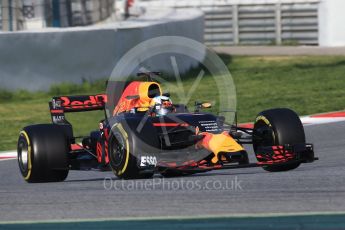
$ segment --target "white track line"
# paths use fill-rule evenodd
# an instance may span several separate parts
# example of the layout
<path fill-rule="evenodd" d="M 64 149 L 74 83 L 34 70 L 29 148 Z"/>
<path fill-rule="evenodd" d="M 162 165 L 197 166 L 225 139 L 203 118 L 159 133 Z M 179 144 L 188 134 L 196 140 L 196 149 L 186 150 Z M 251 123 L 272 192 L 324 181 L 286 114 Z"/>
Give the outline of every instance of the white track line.
<path fill-rule="evenodd" d="M 304 126 L 317 125 L 322 124 L 333 123 L 338 122 L 345 121 L 345 111 L 335 111 L 337 112 L 332 112 L 320 114 L 305 116 L 300 117 L 300 119 Z M 253 128 L 253 122 L 249 123 L 240 124 L 240 126 Z"/>
<path fill-rule="evenodd" d="M 12 160 L 17 158 L 17 151 L 7 151 L 5 152 L 0 152 L 0 161 L 8 160 Z"/>
<path fill-rule="evenodd" d="M 317 117 L 305 116 L 307 117 L 302 117 L 300 118 L 304 126 L 314 125 L 323 124 L 338 122 L 345 121 L 345 117 L 326 117 L 328 118 L 322 117 Z"/>

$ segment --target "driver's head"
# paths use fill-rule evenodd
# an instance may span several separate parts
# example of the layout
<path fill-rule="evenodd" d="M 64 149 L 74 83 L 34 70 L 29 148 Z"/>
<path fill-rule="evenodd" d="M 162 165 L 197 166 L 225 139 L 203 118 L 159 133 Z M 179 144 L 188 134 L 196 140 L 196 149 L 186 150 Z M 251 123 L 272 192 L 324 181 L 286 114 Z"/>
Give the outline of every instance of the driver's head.
<path fill-rule="evenodd" d="M 166 115 L 175 111 L 175 109 L 170 98 L 166 96 L 157 96 L 153 98 L 151 103 L 152 107 L 153 105 L 152 110 L 155 116 L 162 116 Z"/>

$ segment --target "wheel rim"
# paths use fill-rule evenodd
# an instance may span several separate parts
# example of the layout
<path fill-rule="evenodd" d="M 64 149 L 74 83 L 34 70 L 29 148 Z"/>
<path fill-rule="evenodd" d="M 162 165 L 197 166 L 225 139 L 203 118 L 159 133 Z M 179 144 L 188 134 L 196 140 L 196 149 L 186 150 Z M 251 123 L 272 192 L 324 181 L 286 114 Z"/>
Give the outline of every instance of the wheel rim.
<path fill-rule="evenodd" d="M 258 121 L 255 125 L 254 130 L 253 141 L 253 145 L 255 152 L 258 146 L 271 146 L 275 145 L 275 141 L 274 130 L 268 125 L 264 122 L 262 121 Z"/>
<path fill-rule="evenodd" d="M 115 167 L 119 167 L 122 163 L 124 160 L 126 152 L 124 139 L 123 138 L 119 133 L 115 133 L 114 137 L 115 136 L 113 141 L 111 154 L 114 161 L 113 163 Z"/>
<path fill-rule="evenodd" d="M 19 145 L 18 154 L 18 160 L 20 168 L 22 172 L 26 172 L 28 169 L 28 155 L 29 157 L 28 150 L 28 144 L 25 142 L 21 141 Z"/>

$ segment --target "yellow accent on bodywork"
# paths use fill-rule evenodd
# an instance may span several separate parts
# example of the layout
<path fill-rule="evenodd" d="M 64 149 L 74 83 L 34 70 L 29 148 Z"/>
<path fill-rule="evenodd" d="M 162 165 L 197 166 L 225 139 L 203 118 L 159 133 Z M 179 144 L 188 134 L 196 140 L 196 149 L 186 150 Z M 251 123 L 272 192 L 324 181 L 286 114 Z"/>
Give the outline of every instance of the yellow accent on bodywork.
<path fill-rule="evenodd" d="M 149 92 L 149 90 L 150 86 L 155 85 L 158 87 L 160 95 L 162 95 L 162 93 L 161 89 L 160 84 L 159 84 L 155 82 L 142 82 L 139 87 L 139 95 L 141 100 L 146 100 L 150 101 L 151 99 L 148 94 Z"/>
<path fill-rule="evenodd" d="M 244 150 L 242 146 L 237 143 L 234 139 L 227 134 L 222 133 L 220 134 L 215 134 L 212 138 L 209 143 L 209 145 L 215 155 L 212 159 L 212 163 L 217 163 L 219 159 L 218 154 L 222 152 L 236 152 Z"/>
<path fill-rule="evenodd" d="M 214 156 L 211 161 L 215 164 L 219 161 L 219 156 L 218 158 L 219 153 L 224 152 L 228 152 L 228 153 L 232 152 L 236 152 L 244 150 L 244 148 L 233 139 L 227 132 L 225 132 L 218 134 L 206 133 L 206 135 L 205 139 L 208 139 L 205 144 L 203 144 L 204 148 L 205 148 L 214 153 Z"/>
<path fill-rule="evenodd" d="M 21 130 L 20 135 L 23 135 L 27 141 L 28 147 L 28 172 L 26 176 L 24 178 L 25 180 L 29 180 L 29 179 L 31 175 L 32 168 L 31 157 L 31 146 L 28 134 L 24 131 L 22 131 Z"/>
<path fill-rule="evenodd" d="M 138 89 L 139 94 L 139 98 L 137 104 L 138 111 L 143 112 L 147 111 L 151 105 L 152 100 L 153 99 L 149 97 L 149 89 L 152 85 L 156 85 L 158 87 L 159 91 L 159 95 L 163 95 L 162 94 L 161 88 L 159 84 L 155 82 L 141 82 Z"/>

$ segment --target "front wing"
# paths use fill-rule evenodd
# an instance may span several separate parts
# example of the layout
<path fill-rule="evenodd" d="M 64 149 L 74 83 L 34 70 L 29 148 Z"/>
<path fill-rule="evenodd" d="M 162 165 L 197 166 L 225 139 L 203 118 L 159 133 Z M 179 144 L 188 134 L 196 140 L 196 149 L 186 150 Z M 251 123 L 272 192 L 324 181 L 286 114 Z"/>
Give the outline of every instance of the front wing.
<path fill-rule="evenodd" d="M 313 144 L 297 144 L 295 145 L 273 146 L 262 147 L 258 148 L 257 152 L 257 156 L 258 162 L 254 163 L 242 164 L 223 164 L 221 161 L 216 164 L 213 164 L 204 160 L 198 161 L 199 162 L 193 161 L 185 162 L 182 164 L 177 166 L 176 164 L 169 162 L 160 162 L 158 169 L 160 171 L 164 170 L 180 172 L 181 173 L 190 174 L 204 172 L 214 170 L 228 169 L 243 168 L 258 167 L 271 166 L 279 166 L 298 163 L 310 163 L 319 159 L 314 156 Z"/>

